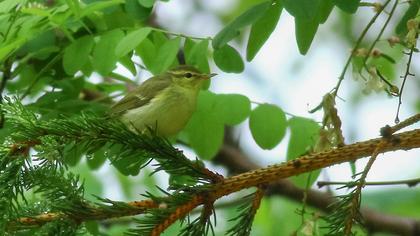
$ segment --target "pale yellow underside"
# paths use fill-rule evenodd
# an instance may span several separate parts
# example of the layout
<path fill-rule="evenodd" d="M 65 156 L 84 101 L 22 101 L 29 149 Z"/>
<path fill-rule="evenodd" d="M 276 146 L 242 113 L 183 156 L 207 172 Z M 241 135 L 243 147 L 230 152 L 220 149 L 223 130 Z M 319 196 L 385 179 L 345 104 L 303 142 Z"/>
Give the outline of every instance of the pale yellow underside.
<path fill-rule="evenodd" d="M 169 137 L 174 135 L 184 128 L 194 111 L 196 106 L 196 100 L 199 88 L 186 88 L 178 85 L 174 85 L 167 88 L 154 98 L 147 104 L 138 108 L 132 109 L 122 115 L 121 119 L 133 131 L 142 133 L 148 131 L 147 127 L 149 127 L 157 132 L 157 135 L 164 137 Z"/>

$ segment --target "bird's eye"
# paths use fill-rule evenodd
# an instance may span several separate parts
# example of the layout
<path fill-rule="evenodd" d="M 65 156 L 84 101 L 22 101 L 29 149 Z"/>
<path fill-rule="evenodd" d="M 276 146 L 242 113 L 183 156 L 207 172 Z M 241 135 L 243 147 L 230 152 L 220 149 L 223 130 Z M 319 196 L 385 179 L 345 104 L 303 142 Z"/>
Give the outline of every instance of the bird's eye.
<path fill-rule="evenodd" d="M 192 74 L 188 72 L 184 74 L 184 77 L 189 78 L 193 77 L 192 76 Z"/>

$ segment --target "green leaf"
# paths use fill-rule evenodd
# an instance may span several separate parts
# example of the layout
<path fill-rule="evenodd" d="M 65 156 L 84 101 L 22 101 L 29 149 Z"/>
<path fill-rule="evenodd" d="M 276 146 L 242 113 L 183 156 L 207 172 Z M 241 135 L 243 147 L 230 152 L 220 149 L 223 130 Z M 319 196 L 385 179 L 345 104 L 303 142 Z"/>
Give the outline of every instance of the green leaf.
<path fill-rule="evenodd" d="M 214 61 L 218 67 L 222 70 L 226 72 L 239 73 L 243 71 L 244 69 L 244 63 L 239 53 L 232 47 L 227 44 L 222 47 L 214 50 Z"/>
<path fill-rule="evenodd" d="M 71 166 L 75 166 L 80 160 L 84 152 L 85 146 L 84 144 L 77 144 L 74 142 L 75 143 L 71 143 L 65 146 L 63 152 L 64 161 L 67 165 Z"/>
<path fill-rule="evenodd" d="M 356 12 L 359 6 L 360 0 L 334 0 L 335 5 L 342 10 L 348 13 L 352 14 Z"/>
<path fill-rule="evenodd" d="M 84 224 L 88 232 L 92 235 L 100 235 L 99 226 L 98 222 L 94 221 L 86 221 Z"/>
<path fill-rule="evenodd" d="M 79 1 L 71 0 L 66 0 L 67 5 L 71 12 L 72 13 L 78 18 L 80 17 L 80 6 Z"/>
<path fill-rule="evenodd" d="M 131 151 L 124 149 L 124 147 L 120 145 L 115 145 L 115 144 L 108 149 L 109 155 L 108 153 L 108 158 L 111 162 L 112 165 L 122 174 L 126 176 L 130 175 L 135 176 L 140 172 L 140 167 L 144 165 L 148 160 L 148 159 L 143 158 L 139 158 L 138 153 L 132 153 Z"/>
<path fill-rule="evenodd" d="M 46 17 L 51 17 L 51 14 L 49 9 L 33 8 L 24 8 L 20 11 L 23 13 L 37 16 Z"/>
<path fill-rule="evenodd" d="M 85 101 L 78 99 L 73 98 L 68 94 L 61 91 L 59 92 L 50 92 L 46 93 L 37 100 L 36 103 L 30 105 L 36 110 L 36 111 L 42 115 L 43 119 L 47 119 L 58 118 L 64 116 L 69 116 L 80 113 L 83 111 L 86 111 L 98 113 L 103 113 L 108 108 L 105 106 L 97 103 Z"/>
<path fill-rule="evenodd" d="M 127 55 L 119 59 L 119 61 L 124 67 L 130 71 L 133 76 L 134 76 L 138 73 L 137 72 L 134 62 L 131 59 L 131 55 L 129 55 L 131 54 Z"/>
<path fill-rule="evenodd" d="M 87 155 L 87 164 L 91 170 L 95 170 L 100 168 L 105 162 L 107 158 L 105 154 L 107 151 L 108 150 L 105 148 L 109 146 L 105 146 L 96 151 L 92 154 Z"/>
<path fill-rule="evenodd" d="M 165 71 L 175 62 L 176 58 L 178 52 L 181 39 L 178 37 L 175 38 L 167 41 L 159 48 L 157 55 L 151 68 L 149 68 L 152 72 L 154 74 L 159 74 Z"/>
<path fill-rule="evenodd" d="M 139 4 L 143 6 L 144 7 L 149 8 L 153 7 L 153 6 L 155 2 L 155 0 L 138 0 Z"/>
<path fill-rule="evenodd" d="M 282 11 L 283 7 L 280 0 L 276 0 L 264 14 L 261 18 L 254 23 L 252 25 L 247 46 L 247 61 L 251 61 L 255 56 L 260 49 L 267 40 L 276 27 Z"/>
<path fill-rule="evenodd" d="M 66 79 L 55 81 L 54 81 L 52 85 L 57 88 L 61 88 L 62 89 L 61 93 L 62 92 L 68 95 L 72 98 L 79 98 L 80 92 L 84 86 L 85 81 L 84 80 L 82 77 L 75 77 L 77 78 Z"/>
<path fill-rule="evenodd" d="M 187 39 L 184 46 L 185 50 L 184 50 L 186 57 L 186 64 L 195 66 L 201 71 L 205 73 L 209 73 L 210 71 L 209 65 L 207 57 L 208 50 L 209 40 L 203 40 L 197 43 L 195 43 L 191 40 Z M 191 48 L 188 47 L 189 44 L 193 44 Z"/>
<path fill-rule="evenodd" d="M 87 200 L 92 201 L 98 200 L 96 196 L 101 196 L 103 193 L 104 188 L 103 185 L 104 182 L 101 181 L 98 176 L 94 175 L 94 174 L 91 169 L 88 168 L 86 164 L 82 163 L 81 164 L 69 169 L 71 172 L 80 177 L 83 181 L 83 186 L 85 189 L 84 193 Z"/>
<path fill-rule="evenodd" d="M 86 77 L 90 77 L 94 70 L 92 65 L 92 61 L 90 60 L 87 61 L 90 63 L 86 63 L 82 66 L 81 71 Z"/>
<path fill-rule="evenodd" d="M 217 49 L 224 46 L 231 40 L 239 34 L 239 30 L 253 23 L 263 16 L 263 15 L 271 5 L 271 2 L 267 1 L 256 5 L 249 9 L 230 23 L 215 36 L 212 42 L 213 48 Z"/>
<path fill-rule="evenodd" d="M 286 10 L 293 16 L 297 18 L 305 19 L 309 21 L 315 20 L 318 14 L 319 6 L 322 0 L 283 0 L 283 5 Z"/>
<path fill-rule="evenodd" d="M 100 83 L 93 86 L 100 91 L 104 92 L 108 94 L 115 92 L 127 91 L 126 90 L 126 86 L 125 84 L 109 83 Z"/>
<path fill-rule="evenodd" d="M 151 68 L 156 55 L 156 48 L 153 42 L 147 38 L 145 38 L 135 50 L 137 55 L 139 55 L 143 62 L 146 67 L 147 68 Z"/>
<path fill-rule="evenodd" d="M 156 48 L 159 48 L 168 41 L 168 37 L 162 32 L 157 31 L 153 31 L 151 35 L 152 41 Z"/>
<path fill-rule="evenodd" d="M 114 48 L 118 43 L 124 37 L 124 33 L 120 29 L 116 29 L 108 32 L 100 36 L 99 40 L 96 44 L 93 51 L 93 67 L 101 74 L 105 76 L 112 72 L 116 66 L 118 58 L 115 54 L 115 51 L 110 49 Z"/>
<path fill-rule="evenodd" d="M 240 123 L 244 121 L 249 116 L 251 109 L 251 104 L 249 98 L 243 95 L 237 94 L 219 94 L 217 97 L 217 112 L 223 120 L 225 124 L 230 125 L 235 125 Z"/>
<path fill-rule="evenodd" d="M 146 20 L 150 15 L 152 11 L 152 8 L 145 7 L 139 4 L 138 0 L 125 0 L 125 2 L 124 6 L 125 10 L 128 14 L 128 15 L 137 20 L 142 21 Z"/>
<path fill-rule="evenodd" d="M 24 4 L 27 2 L 24 0 L 5 0 L 1 2 L 0 3 L 0 14 L 7 13 L 13 9 L 15 7 L 20 4 Z"/>
<path fill-rule="evenodd" d="M 318 22 L 311 20 L 306 20 L 302 18 L 295 18 L 295 28 L 296 38 L 299 50 L 299 52 L 303 55 L 305 55 L 308 51 L 318 28 Z"/>
<path fill-rule="evenodd" d="M 74 75 L 77 71 L 81 70 L 84 65 L 88 62 L 89 56 L 94 44 L 93 37 L 88 35 L 80 38 L 76 40 L 71 44 L 64 50 L 63 61 L 63 67 L 65 71 L 68 75 Z"/>
<path fill-rule="evenodd" d="M 125 83 L 131 84 L 134 83 L 131 79 L 124 76 L 120 74 L 112 72 L 110 75 L 114 80 L 121 81 Z"/>
<path fill-rule="evenodd" d="M 186 38 L 184 44 L 183 50 L 186 55 L 185 56 L 186 61 L 187 59 L 191 53 L 192 48 L 196 45 L 198 44 L 193 40 L 190 38 Z"/>
<path fill-rule="evenodd" d="M 143 28 L 133 31 L 127 34 L 118 44 L 115 49 L 115 53 L 117 57 L 121 57 L 126 55 L 127 54 L 139 45 L 148 35 L 151 31 L 152 29 L 148 27 L 143 27 Z"/>
<path fill-rule="evenodd" d="M 317 141 L 319 133 L 320 126 L 313 120 L 301 117 L 292 117 L 288 122 L 290 129 L 291 134 L 288 146 L 287 153 L 287 160 L 292 160 L 310 151 L 312 147 Z M 304 174 L 290 178 L 298 187 L 304 188 L 308 185 L 311 186 L 318 176 L 320 172 L 320 170 L 314 171 L 310 174 Z M 310 181 L 308 182 L 309 175 L 310 175 Z"/>
<path fill-rule="evenodd" d="M 184 45 L 183 52 L 184 50 L 186 64 L 191 65 L 193 65 L 198 68 L 201 72 L 206 73 L 210 73 L 210 68 L 208 58 L 208 46 L 209 40 L 206 39 L 201 41 L 197 43 L 193 40 L 189 38 L 186 38 Z M 211 80 L 207 80 L 203 85 L 201 89 L 206 90 L 210 87 Z"/>
<path fill-rule="evenodd" d="M 224 125 L 220 115 L 217 114 L 217 96 L 209 91 L 201 91 L 198 97 L 197 108 L 187 125 L 185 130 L 187 134 L 188 139 L 191 146 L 200 157 L 208 160 L 215 156 L 223 143 L 224 129 Z"/>
<path fill-rule="evenodd" d="M 80 14 L 80 18 L 83 18 L 81 17 L 92 15 L 94 12 L 103 10 L 110 7 L 118 5 L 125 2 L 123 1 L 125 0 L 109 0 L 107 1 L 100 1 L 94 2 L 89 4 L 81 10 Z"/>
<path fill-rule="evenodd" d="M 44 60 L 53 52 L 55 52 L 52 50 L 58 51 L 56 45 L 56 35 L 54 31 L 50 30 L 48 30 L 34 37 L 27 42 L 21 47 L 20 48 L 17 53 L 19 55 L 24 55 L 31 54 L 31 57 L 40 58 L 38 59 Z"/>
<path fill-rule="evenodd" d="M 288 120 L 288 124 L 290 128 L 291 132 L 291 137 L 289 143 L 287 154 L 287 160 L 291 160 L 296 158 L 309 151 L 308 148 L 315 144 L 318 138 L 319 131 L 320 127 L 318 123 L 310 119 L 305 118 L 301 117 L 294 117 Z"/>
<path fill-rule="evenodd" d="M 319 16 L 319 23 L 325 23 L 329 16 L 334 6 L 334 4 L 333 0 L 323 0 L 321 3 L 320 7 Z"/>
<path fill-rule="evenodd" d="M 264 149 L 272 149 L 281 141 L 285 134 L 286 130 L 286 117 L 284 112 L 278 107 L 274 105 L 268 104 L 261 104 L 251 112 L 249 121 L 249 125 L 251 133 L 254 139 L 259 146 Z"/>
<path fill-rule="evenodd" d="M 26 39 L 20 38 L 18 38 L 6 45 L 2 44 L 0 48 L 0 61 L 1 63 L 4 59 L 21 46 L 26 43 Z"/>
<path fill-rule="evenodd" d="M 408 8 L 397 25 L 395 31 L 398 35 L 403 35 L 407 34 L 407 21 L 413 18 L 418 14 L 420 7 L 420 0 L 412 0 L 414 1 L 410 1 L 410 4 Z"/>

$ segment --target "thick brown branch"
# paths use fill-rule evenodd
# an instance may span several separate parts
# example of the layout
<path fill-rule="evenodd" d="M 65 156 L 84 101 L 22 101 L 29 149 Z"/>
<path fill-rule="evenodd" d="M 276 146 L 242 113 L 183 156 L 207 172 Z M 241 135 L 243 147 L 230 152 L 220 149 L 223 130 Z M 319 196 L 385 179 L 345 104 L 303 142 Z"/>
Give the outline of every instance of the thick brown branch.
<path fill-rule="evenodd" d="M 306 155 L 294 160 L 285 163 L 269 166 L 265 168 L 258 169 L 228 178 L 221 182 L 213 186 L 212 196 L 217 199 L 221 197 L 243 189 L 264 184 L 269 184 L 278 180 L 334 165 L 345 162 L 352 161 L 368 156 L 375 150 L 382 138 L 378 138 L 362 142 L 359 142 L 323 152 Z M 388 142 L 382 147 L 381 153 L 398 150 L 407 150 L 420 147 L 420 129 L 415 130 L 393 135 L 393 142 Z"/>
<path fill-rule="evenodd" d="M 420 221 L 408 217 L 404 217 L 395 215 L 391 215 L 364 207 L 362 207 L 360 211 L 364 221 L 364 226 L 371 232 L 384 232 L 396 235 L 420 235 Z M 286 179 L 280 179 L 267 186 L 265 196 L 282 196 L 288 198 L 297 202 L 301 202 L 306 190 L 307 196 L 306 204 L 322 211 L 328 214 L 332 210 L 329 206 L 333 204 L 336 199 L 328 192 L 323 192 L 312 189 L 305 190 L 296 186 L 290 181 Z M 241 173 L 260 168 L 260 167 L 250 160 L 239 148 L 235 147 L 228 142 L 222 148 L 219 153 L 213 161 L 226 167 L 230 173 L 235 174 Z"/>
<path fill-rule="evenodd" d="M 250 187 L 269 184 L 288 183 L 280 181 L 281 179 L 300 174 L 327 167 L 332 165 L 355 160 L 370 155 L 383 139 L 378 138 L 370 140 L 356 143 L 338 148 L 328 151 L 306 155 L 292 161 L 246 172 L 226 179 L 219 183 L 213 184 L 209 190 L 193 197 L 194 201 L 179 207 L 176 212 L 155 228 L 155 232 L 162 232 L 171 224 L 199 205 L 204 204 L 206 199 L 217 199 L 221 197 Z M 398 150 L 407 150 L 420 147 L 420 129 L 417 129 L 392 136 L 392 141 L 386 143 L 381 150 L 381 153 Z M 325 207 L 324 195 L 316 197 L 318 193 L 310 190 L 308 192 L 308 204 L 317 207 Z M 137 213 L 133 211 L 120 212 L 116 215 L 109 215 L 109 218 L 120 216 L 140 214 L 145 210 L 140 208 Z M 84 221 L 98 219 L 97 215 L 83 219 L 77 219 Z M 296 194 L 297 191 L 289 191 Z M 369 225 L 374 229 L 375 225 Z M 297 187 L 289 186 L 292 189 Z M 26 223 L 19 220 L 22 224 Z M 270 194 L 269 190 L 266 194 Z"/>

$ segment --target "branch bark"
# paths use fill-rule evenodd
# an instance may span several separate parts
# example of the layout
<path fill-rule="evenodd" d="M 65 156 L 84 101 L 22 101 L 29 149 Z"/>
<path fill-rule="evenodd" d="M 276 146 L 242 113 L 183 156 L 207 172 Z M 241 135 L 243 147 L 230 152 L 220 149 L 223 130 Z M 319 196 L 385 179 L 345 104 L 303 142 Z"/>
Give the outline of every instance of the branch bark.
<path fill-rule="evenodd" d="M 267 194 L 276 194 L 281 193 L 294 199 L 302 199 L 304 192 L 283 179 L 292 176 L 341 163 L 356 160 L 372 154 L 380 142 L 384 142 L 383 146 L 379 152 L 381 153 L 398 150 L 407 150 L 420 147 L 420 129 L 414 130 L 393 135 L 390 137 L 373 139 L 348 145 L 327 151 L 306 155 L 294 160 L 264 168 L 252 169 L 256 166 L 248 162 L 248 166 L 236 168 L 240 171 L 250 168 L 247 172 L 227 178 L 220 182 L 213 184 L 204 190 L 191 197 L 196 200 L 188 205 L 188 209 L 192 210 L 197 206 L 204 204 L 208 198 L 214 200 L 246 188 L 263 185 L 279 186 L 270 189 Z M 402 235 L 419 235 L 419 223 L 412 220 L 401 218 L 396 218 L 394 222 L 392 216 L 377 217 L 383 214 L 368 210 L 364 210 L 364 215 L 367 219 L 371 219 L 367 226 L 369 230 L 376 232 L 381 231 L 393 232 Z M 328 211 L 327 207 L 333 200 L 331 197 L 317 191 L 311 190 L 308 193 L 308 198 L 307 203 L 318 208 Z M 189 212 L 182 211 L 181 214 L 173 215 L 157 227 L 157 232 L 162 232 L 169 226 L 168 222 L 173 222 Z M 79 221 L 86 221 L 98 218 L 94 215 L 90 216 L 86 215 Z M 125 211 L 117 213 L 118 217 L 128 215 L 133 215 L 133 212 Z M 234 149 L 227 149 L 226 152 L 233 156 Z M 16 221 L 23 224 L 22 219 L 17 219 Z M 384 226 L 385 222 L 389 225 Z M 43 219 L 42 216 L 36 216 Z M 395 222 L 402 222 L 397 224 Z"/>
<path fill-rule="evenodd" d="M 420 235 L 420 220 L 379 212 L 363 206 L 360 210 L 364 220 L 366 229 L 371 232 L 381 232 L 407 236 Z M 216 157 L 213 159 L 213 163 L 222 165 L 227 168 L 230 174 L 238 174 L 262 168 L 256 164 L 238 147 L 233 146 L 231 141 L 227 140 Z M 282 196 L 301 203 L 305 193 L 305 190 L 296 186 L 290 181 L 286 179 L 280 179 L 268 185 L 264 196 Z M 331 193 L 312 189 L 306 191 L 307 196 L 306 203 L 310 206 L 318 209 L 328 214 L 332 209 L 328 207 L 336 200 Z"/>
<path fill-rule="evenodd" d="M 321 152 L 305 155 L 293 160 L 287 162 L 266 167 L 254 170 L 228 178 L 221 182 L 213 185 L 210 195 L 216 199 L 221 197 L 243 189 L 264 184 L 269 184 L 278 180 L 334 165 L 350 161 L 354 161 L 372 154 L 378 145 L 384 140 L 386 140 L 381 149 L 378 153 L 382 153 L 399 150 L 408 150 L 420 147 L 420 128 L 414 130 L 396 134 L 389 138 L 378 138 L 352 144 Z"/>

